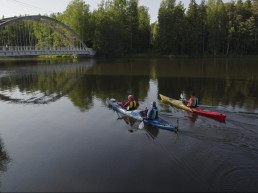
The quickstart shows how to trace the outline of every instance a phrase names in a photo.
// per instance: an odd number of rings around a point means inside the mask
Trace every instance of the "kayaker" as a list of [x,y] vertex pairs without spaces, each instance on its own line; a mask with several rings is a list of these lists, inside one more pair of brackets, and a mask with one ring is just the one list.
[[133,96],[134,95],[128,95],[128,100],[124,103],[120,105],[121,107],[127,110],[132,110],[137,109],[137,108],[139,105],[138,101],[135,100]]
[[195,95],[195,92],[191,92],[191,96],[189,100],[188,101],[187,106],[193,108],[198,106],[198,99]]
[[151,106],[148,110],[146,119],[157,119],[158,118],[158,114],[159,110],[156,105],[156,103],[154,100],[151,104]]

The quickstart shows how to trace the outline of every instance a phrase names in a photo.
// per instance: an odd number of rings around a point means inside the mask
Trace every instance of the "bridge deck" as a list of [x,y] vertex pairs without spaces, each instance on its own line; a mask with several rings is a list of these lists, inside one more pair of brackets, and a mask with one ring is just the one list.
[[95,55],[95,51],[91,48],[82,49],[74,48],[61,47],[57,48],[43,48],[35,47],[15,46],[10,46],[12,47],[6,46],[0,46],[0,57],[11,56],[27,56],[46,55],[63,55],[67,54],[86,55],[91,55],[91,56]]

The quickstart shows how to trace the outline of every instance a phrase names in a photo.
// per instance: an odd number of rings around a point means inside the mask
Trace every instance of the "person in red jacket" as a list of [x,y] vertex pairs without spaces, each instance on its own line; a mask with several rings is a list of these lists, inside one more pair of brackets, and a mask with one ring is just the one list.
[[139,104],[134,98],[132,95],[128,95],[128,101],[127,101],[119,106],[121,106],[121,107],[127,110],[131,110],[138,109],[136,108],[140,105]]
[[195,92],[193,92],[192,91],[191,96],[187,104],[188,107],[193,107],[191,108],[198,107],[198,99],[195,95]]

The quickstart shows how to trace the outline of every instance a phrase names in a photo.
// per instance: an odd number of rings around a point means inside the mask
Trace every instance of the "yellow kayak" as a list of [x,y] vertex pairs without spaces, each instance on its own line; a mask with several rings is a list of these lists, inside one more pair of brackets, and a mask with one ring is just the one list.
[[161,94],[159,94],[159,95],[162,100],[175,106],[189,112],[192,112],[192,109],[183,104],[184,103],[180,100],[173,99],[168,97]]

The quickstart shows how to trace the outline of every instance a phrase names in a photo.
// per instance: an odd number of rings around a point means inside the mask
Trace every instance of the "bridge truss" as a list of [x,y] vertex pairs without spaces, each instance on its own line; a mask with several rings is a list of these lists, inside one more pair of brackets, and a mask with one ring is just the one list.
[[78,34],[69,27],[61,22],[53,18],[45,16],[37,15],[32,16],[25,16],[6,18],[0,20],[0,57],[7,56],[25,56],[40,55],[63,54],[67,54],[88,55],[93,56],[96,52],[91,48],[87,47],[87,46]]

